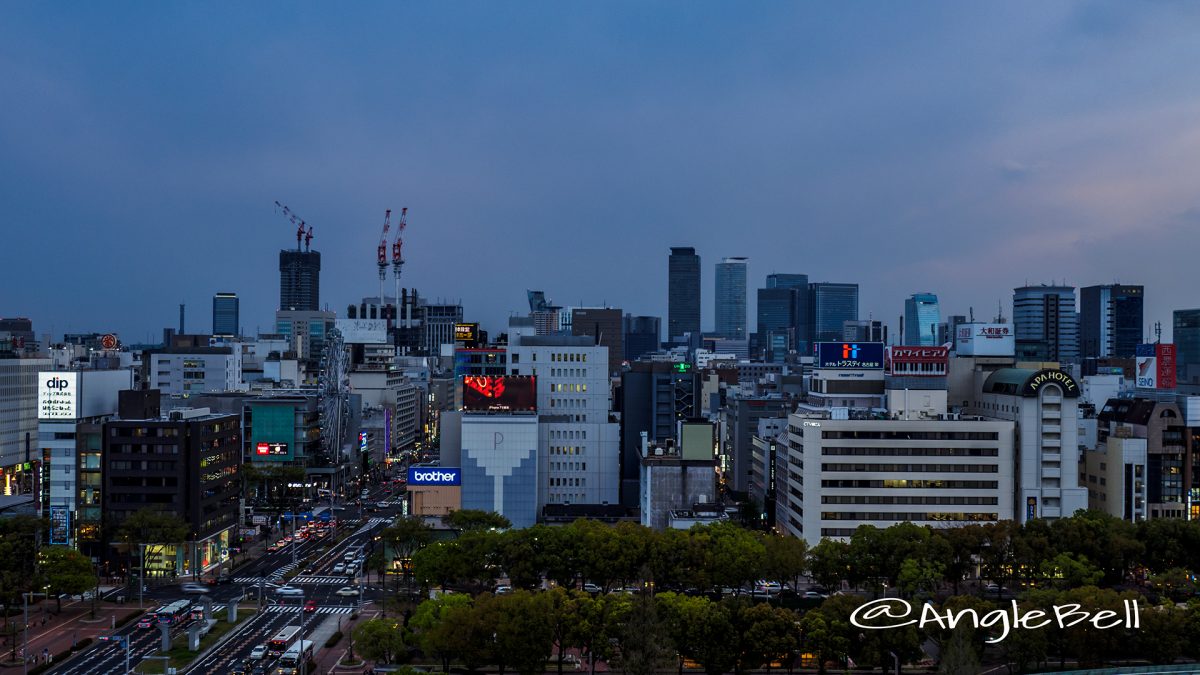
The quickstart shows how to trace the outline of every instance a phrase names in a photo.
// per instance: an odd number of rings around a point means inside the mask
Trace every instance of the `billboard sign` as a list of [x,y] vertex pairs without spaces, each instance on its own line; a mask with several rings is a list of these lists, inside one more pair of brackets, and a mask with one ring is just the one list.
[[464,343],[465,346],[474,346],[478,344],[479,340],[479,323],[456,323],[454,329],[454,341]]
[[1027,498],[1027,502],[1026,504],[1027,510],[1026,514],[1027,520],[1032,520],[1037,518],[1037,497],[1031,496]]
[[345,343],[364,344],[387,344],[387,321],[383,319],[335,319],[335,328],[342,334]]
[[279,456],[288,454],[288,444],[280,442],[258,442],[256,445],[256,455],[263,456]]
[[461,486],[461,469],[456,467],[409,467],[408,471],[407,484],[411,486]]
[[75,372],[41,372],[39,376],[38,399],[38,420],[73,420],[78,418],[79,383],[79,374]]
[[885,358],[888,373],[894,375],[931,376],[944,376],[948,367],[949,353],[949,348],[944,346],[924,347],[893,346],[886,349]]
[[1175,345],[1160,343],[1156,345],[1157,375],[1157,385],[1159,389],[1176,389],[1176,368],[1177,362]]
[[816,363],[814,367],[822,369],[877,370],[882,370],[884,365],[884,344],[875,342],[824,342],[816,344]]
[[1015,356],[1015,335],[1013,327],[1008,324],[980,323],[965,323],[958,326],[955,338],[957,354],[964,356]]
[[1157,388],[1157,381],[1158,369],[1155,345],[1151,344],[1141,344],[1136,347],[1135,362],[1135,384],[1137,388],[1152,389]]
[[490,412],[537,412],[537,399],[536,378],[532,376],[522,376],[507,375],[503,376],[463,376],[463,411]]
[[50,544],[55,545],[65,545],[69,544],[70,525],[70,512],[67,506],[51,506],[49,510],[51,527],[50,532]]

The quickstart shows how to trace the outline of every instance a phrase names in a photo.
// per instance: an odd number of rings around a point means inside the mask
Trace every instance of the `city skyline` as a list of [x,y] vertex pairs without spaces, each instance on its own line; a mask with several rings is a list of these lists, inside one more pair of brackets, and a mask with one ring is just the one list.
[[[203,330],[213,293],[238,293],[243,331],[270,330],[277,297],[276,256],[292,244],[293,227],[273,206],[287,204],[315,227],[313,249],[323,252],[322,304],[335,311],[377,291],[373,254],[385,208],[410,207],[403,283],[429,297],[462,300],[467,316],[495,331],[510,313],[524,313],[525,288],[543,288],[560,305],[615,305],[632,314],[668,317],[664,257],[671,246],[694,246],[703,261],[701,289],[713,289],[713,262],[730,255],[750,256],[747,311],[754,316],[755,290],[772,271],[861,285],[860,315],[896,325],[906,296],[925,290],[938,294],[944,313],[990,318],[1023,283],[1140,284],[1146,287],[1145,324],[1161,321],[1169,340],[1172,310],[1200,306],[1190,289],[1186,251],[1200,243],[1200,198],[1194,189],[1195,97],[1185,84],[1200,47],[1191,38],[1198,10],[1186,5],[1028,6],[1031,11],[956,6],[845,8],[688,6],[688,14],[630,4],[571,9],[474,6],[472,13],[367,5],[353,18],[318,9],[289,15],[247,6],[219,19],[197,6],[68,10],[46,6],[8,9],[0,28],[0,92],[10,104],[0,114],[6,152],[0,163],[9,239],[0,256],[11,291],[0,315],[31,317],[41,332],[115,331],[127,342],[157,341],[185,302],[190,330]],[[387,36],[397,31],[415,58],[394,59]],[[662,26],[686,16],[686,30],[663,35]],[[701,328],[714,329],[710,301],[703,302]]]

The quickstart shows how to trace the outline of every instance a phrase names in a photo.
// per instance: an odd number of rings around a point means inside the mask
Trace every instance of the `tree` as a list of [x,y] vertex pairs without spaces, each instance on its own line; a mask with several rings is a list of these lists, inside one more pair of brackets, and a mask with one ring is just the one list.
[[61,613],[61,594],[80,594],[94,586],[95,572],[90,559],[78,551],[70,548],[57,546],[43,549],[39,555],[42,577],[56,599],[57,611]]
[[619,651],[615,654],[615,664],[625,675],[651,675],[671,661],[672,650],[667,626],[659,616],[655,599],[645,594],[639,594],[619,605],[620,613],[615,617],[619,627],[618,634]]
[[952,633],[948,646],[944,648],[938,667],[938,675],[962,675],[980,672],[980,662],[971,644],[971,640],[969,636],[971,629],[964,624],[960,624]]
[[800,640],[801,648],[815,655],[818,665],[819,674],[824,675],[827,671],[827,662],[843,662],[850,648],[849,625],[834,616],[817,610],[806,612],[799,622]]
[[1190,599],[1195,595],[1197,587],[1188,571],[1182,568],[1172,568],[1152,577],[1150,581],[1155,589],[1175,602],[1180,602]]
[[384,663],[394,663],[402,656],[406,654],[406,644],[404,638],[402,625],[398,620],[380,619],[370,619],[359,624],[352,630],[352,636],[356,644],[358,653],[365,658]]
[[441,660],[444,672],[449,672],[449,661],[460,645],[455,623],[447,618],[456,609],[464,609],[469,611],[471,602],[469,596],[457,594],[443,594],[432,599],[424,601],[419,605],[410,620],[409,625],[417,634],[418,643],[423,653],[427,656]]
[[[139,557],[144,567],[145,547],[153,548],[159,546],[184,543],[188,539],[190,530],[188,524],[174,513],[151,508],[144,508],[130,514],[120,524],[117,530],[117,539],[129,545],[131,559],[135,548],[139,553]],[[143,578],[139,583],[145,582]]]
[[553,635],[551,622],[546,601],[538,594],[518,590],[510,594],[498,596],[482,596],[491,600],[481,604],[483,609],[495,617],[491,622],[495,627],[495,648],[494,657],[503,675],[505,664],[510,666],[521,675],[542,675],[551,656],[553,645]]
[[707,535],[708,543],[705,549],[705,565],[709,577],[714,585],[739,589],[746,584],[762,577],[766,553],[766,549],[759,535],[731,523],[718,523],[698,531],[696,535]]
[[[387,590],[386,571],[389,567],[388,552],[392,560],[402,560],[405,570],[411,570],[411,558],[415,552],[428,544],[432,539],[432,529],[422,521],[416,518],[409,517],[398,519],[380,533],[380,538],[383,543],[384,559],[379,567],[385,594]],[[408,579],[410,575],[406,574],[404,578]]]
[[840,581],[850,579],[850,555],[849,546],[846,542],[830,539],[823,539],[809,552],[809,568],[811,576],[822,586],[828,589],[835,589],[840,587]]
[[1075,556],[1068,553],[1059,553],[1053,559],[1043,562],[1041,568],[1042,576],[1052,580],[1057,587],[1064,588],[1073,588],[1097,584],[1105,574],[1089,562],[1086,556],[1081,555]]
[[765,604],[755,604],[740,603],[734,616],[735,633],[739,636],[736,672],[757,668],[774,660],[787,658],[798,645],[796,630],[796,615],[790,611]]
[[498,513],[469,509],[461,509],[450,513],[443,518],[444,522],[448,527],[461,533],[466,532],[485,530],[503,530],[511,528],[511,521]]
[[734,630],[729,605],[713,602],[706,597],[695,597],[665,593],[658,596],[659,603],[666,618],[670,637],[680,655],[700,663],[707,675],[720,675],[734,668],[738,661],[737,645],[730,638]]
[[805,540],[797,537],[773,535],[764,536],[765,555],[763,566],[764,575],[771,580],[790,583],[793,590],[798,589],[800,579],[808,569],[808,546]]
[[900,571],[897,579],[897,586],[906,597],[911,597],[917,594],[928,595],[936,591],[937,585],[945,576],[944,566],[940,563],[924,559],[906,558],[901,565]]

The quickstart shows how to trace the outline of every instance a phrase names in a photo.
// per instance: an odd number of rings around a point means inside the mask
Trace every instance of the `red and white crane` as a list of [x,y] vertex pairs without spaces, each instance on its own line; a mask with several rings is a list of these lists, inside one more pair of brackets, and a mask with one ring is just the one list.
[[384,295],[384,282],[386,278],[387,258],[387,243],[390,226],[390,219],[391,209],[385,210],[385,218],[382,230],[380,241],[377,248],[377,261],[380,282],[379,303],[381,310],[386,306]]
[[[397,316],[397,327],[400,327],[399,320],[401,309],[401,293],[400,284],[401,268],[404,262],[402,255],[403,237],[403,233],[407,225],[407,207],[403,207],[397,225],[397,231],[395,240],[392,246],[392,263],[395,281],[395,297]],[[383,265],[383,260],[382,256],[380,264]],[[405,321],[406,327],[408,322],[406,317]],[[381,276],[383,273],[381,266]]]
[[297,252],[301,251],[301,241],[304,240],[306,249],[312,240],[312,226],[308,227],[306,233],[306,223],[285,205],[276,200],[274,203],[277,208],[282,210],[283,215],[288,218],[291,223],[297,226],[296,236],[297,240]]

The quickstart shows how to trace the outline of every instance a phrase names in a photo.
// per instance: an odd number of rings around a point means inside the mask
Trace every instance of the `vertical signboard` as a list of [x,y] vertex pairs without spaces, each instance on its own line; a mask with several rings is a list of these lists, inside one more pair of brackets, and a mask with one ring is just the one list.
[[70,521],[70,512],[66,506],[51,506],[49,510],[51,523],[50,534],[50,545],[69,545]]
[[1026,513],[1027,520],[1032,520],[1037,518],[1037,497],[1031,496],[1027,498],[1027,515]]
[[79,374],[75,372],[40,372],[39,376],[38,399],[38,419],[45,420],[70,420],[77,419],[79,390],[78,383]]
[[1137,388],[1152,389],[1156,388],[1158,371],[1155,344],[1141,344],[1136,347],[1135,364],[1135,384]]
[[1155,356],[1157,361],[1157,389],[1176,389],[1176,369],[1177,361],[1175,344],[1156,344]]

